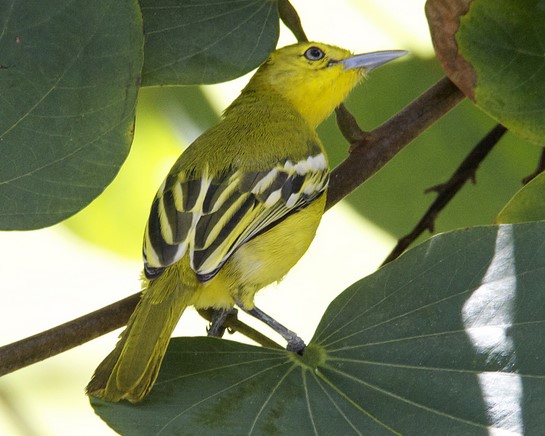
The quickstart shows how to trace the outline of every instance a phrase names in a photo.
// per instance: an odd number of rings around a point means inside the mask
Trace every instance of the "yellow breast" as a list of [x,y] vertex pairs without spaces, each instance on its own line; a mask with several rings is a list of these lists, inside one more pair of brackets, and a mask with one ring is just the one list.
[[281,280],[298,261],[309,247],[314,237],[324,210],[326,195],[324,194],[307,207],[289,216],[280,223],[241,246],[231,257],[216,276],[209,282],[201,286],[197,292],[193,304],[198,308],[212,307],[217,308],[232,308],[236,299],[241,302],[245,308],[250,309],[254,306],[254,295],[260,289],[274,282]]

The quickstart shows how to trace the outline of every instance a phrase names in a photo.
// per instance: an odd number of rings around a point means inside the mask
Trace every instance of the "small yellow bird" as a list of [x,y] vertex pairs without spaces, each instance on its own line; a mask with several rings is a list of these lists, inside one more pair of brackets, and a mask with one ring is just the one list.
[[366,72],[407,53],[397,50],[354,55],[345,49],[309,41],[276,50],[256,72],[239,96],[225,111],[221,121],[198,138],[177,160],[161,186],[152,204],[143,243],[144,273],[143,295],[115,348],[97,368],[87,388],[87,394],[113,402],[125,399],[138,403],[149,393],[156,379],[173,330],[186,306],[217,309],[219,316],[212,324],[210,333],[215,334],[220,330],[226,315],[235,305],[264,321],[285,337],[289,350],[302,352],[304,344],[300,338],[254,306],[254,295],[260,289],[282,278],[304,254],[313,239],[324,210],[329,173],[326,155],[315,129],[345,98]]

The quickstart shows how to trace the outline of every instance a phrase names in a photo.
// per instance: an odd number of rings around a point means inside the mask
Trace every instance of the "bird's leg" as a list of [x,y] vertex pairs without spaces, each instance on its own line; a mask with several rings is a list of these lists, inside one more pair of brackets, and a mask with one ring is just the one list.
[[288,342],[286,350],[295,352],[302,355],[306,346],[303,340],[298,335],[281,324],[258,308],[254,306],[254,308],[249,310],[244,307],[241,303],[237,301],[237,305],[244,311],[263,322],[283,337]]
[[234,307],[230,309],[214,309],[213,312],[214,312],[212,320],[210,326],[207,331],[207,335],[211,337],[223,337],[226,329],[225,324],[226,319],[230,314],[234,314],[236,316],[237,311]]

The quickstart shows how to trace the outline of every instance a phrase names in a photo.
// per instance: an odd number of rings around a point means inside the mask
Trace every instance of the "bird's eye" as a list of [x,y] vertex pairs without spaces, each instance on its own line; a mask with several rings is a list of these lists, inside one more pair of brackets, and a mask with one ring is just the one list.
[[316,47],[310,47],[310,48],[306,50],[304,54],[305,58],[312,61],[316,61],[321,59],[324,58],[325,54],[320,48]]

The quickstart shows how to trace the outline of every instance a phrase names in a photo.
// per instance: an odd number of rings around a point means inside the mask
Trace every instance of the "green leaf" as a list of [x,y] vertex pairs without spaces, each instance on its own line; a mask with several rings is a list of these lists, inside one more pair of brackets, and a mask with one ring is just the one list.
[[183,87],[145,87],[140,90],[138,100],[135,132],[130,154],[115,179],[100,196],[81,212],[66,220],[62,224],[87,241],[113,251],[117,254],[130,257],[141,262],[143,224],[147,221],[151,203],[168,170],[182,152],[185,145],[189,144],[210,125],[218,121],[218,117],[200,87]]
[[461,54],[475,69],[477,81],[475,96],[477,104],[488,113],[514,132],[536,143],[543,143],[545,139],[545,60],[544,52],[545,38],[543,27],[545,20],[545,8],[537,0],[520,0],[516,2],[508,0],[474,0],[471,4],[469,11],[460,21],[460,27],[456,37]]
[[512,131],[533,142],[541,144],[545,141],[545,58],[544,54],[545,34],[542,30],[545,19],[545,9],[539,0],[428,0],[426,10],[436,52],[450,78],[483,110]]
[[35,229],[56,223],[80,210],[103,191],[117,173],[127,154],[131,143],[136,99],[143,59],[142,21],[136,0],[99,0],[92,2],[60,0],[23,1],[7,1],[0,3],[0,153],[0,229]]
[[239,77],[260,65],[275,48],[279,32],[279,20],[276,0],[242,0],[228,1],[206,0],[141,0],[146,39],[145,44],[145,60],[143,74],[143,85],[167,85],[216,83]]
[[496,220],[499,223],[516,223],[545,220],[545,173],[541,173],[524,186],[520,191],[515,194],[500,212]]
[[330,305],[303,357],[286,352],[265,349],[208,338],[176,338],[171,343],[156,385],[147,399],[141,405],[113,404],[91,399],[95,411],[116,431],[129,435],[178,434],[212,435],[219,434],[443,434],[486,435],[493,429],[537,435],[544,427],[545,381],[545,297],[542,286],[545,281],[545,223],[532,223],[470,229],[440,235],[410,251],[397,260],[350,287]]

